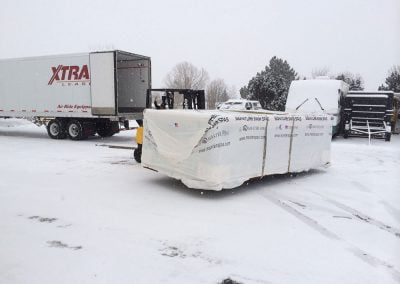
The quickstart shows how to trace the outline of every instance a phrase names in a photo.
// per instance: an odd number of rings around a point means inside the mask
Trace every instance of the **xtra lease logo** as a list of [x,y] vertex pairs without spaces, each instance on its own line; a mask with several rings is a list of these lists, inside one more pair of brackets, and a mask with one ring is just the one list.
[[47,85],[52,85],[56,81],[57,83],[61,83],[65,86],[80,85],[86,85],[86,83],[90,84],[89,71],[87,65],[77,66],[69,66],[59,65],[56,67],[51,67],[53,73]]

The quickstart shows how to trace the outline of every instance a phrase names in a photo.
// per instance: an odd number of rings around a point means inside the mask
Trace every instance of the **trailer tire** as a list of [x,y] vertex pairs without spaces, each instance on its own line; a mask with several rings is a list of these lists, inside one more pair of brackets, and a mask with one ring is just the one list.
[[65,124],[60,120],[56,119],[52,119],[47,125],[47,131],[50,138],[55,139],[65,139],[66,137],[65,128]]
[[67,125],[66,130],[68,137],[72,140],[82,140],[87,138],[87,136],[85,134],[84,128],[82,123],[78,120],[72,119],[74,120],[70,120]]
[[345,130],[343,134],[344,139],[347,139],[349,136],[349,131],[347,130]]
[[391,133],[386,133],[385,136],[385,141],[388,142],[391,140]]

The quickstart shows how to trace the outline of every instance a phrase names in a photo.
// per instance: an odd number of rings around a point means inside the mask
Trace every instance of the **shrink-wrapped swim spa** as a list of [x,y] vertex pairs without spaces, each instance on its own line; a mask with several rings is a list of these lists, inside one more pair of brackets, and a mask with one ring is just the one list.
[[211,190],[220,190],[224,188],[233,188],[239,186],[249,179],[269,175],[305,171],[329,164],[332,127],[330,116],[322,114],[294,114],[281,112],[259,111],[213,111],[202,110],[198,111],[182,110],[146,110],[144,114],[144,136],[142,158],[142,165],[183,182],[187,186],[191,188]]

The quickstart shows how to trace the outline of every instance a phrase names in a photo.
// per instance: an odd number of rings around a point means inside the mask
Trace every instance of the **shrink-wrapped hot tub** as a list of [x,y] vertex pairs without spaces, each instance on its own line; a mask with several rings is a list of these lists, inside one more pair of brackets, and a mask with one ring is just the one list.
[[282,112],[258,111],[221,111],[201,110],[197,111],[189,110],[146,110],[144,114],[144,135],[142,161],[143,166],[180,180],[187,186],[191,188],[211,190],[220,190],[224,188],[233,188],[239,186],[249,179],[267,175],[306,171],[311,169],[329,164],[330,157],[331,131],[332,127],[330,117],[326,115],[291,114]]

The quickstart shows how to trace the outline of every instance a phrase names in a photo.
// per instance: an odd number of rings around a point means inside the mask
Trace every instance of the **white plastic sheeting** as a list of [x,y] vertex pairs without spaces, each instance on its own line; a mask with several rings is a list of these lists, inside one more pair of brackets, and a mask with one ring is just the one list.
[[255,112],[168,110],[146,110],[144,114],[144,136],[142,158],[142,165],[182,181],[187,187],[210,190],[220,190],[224,188],[233,188],[239,186],[251,178],[274,174],[282,174],[290,172],[300,172],[328,164],[330,160],[331,124],[328,115],[287,114],[289,113],[260,111]]

